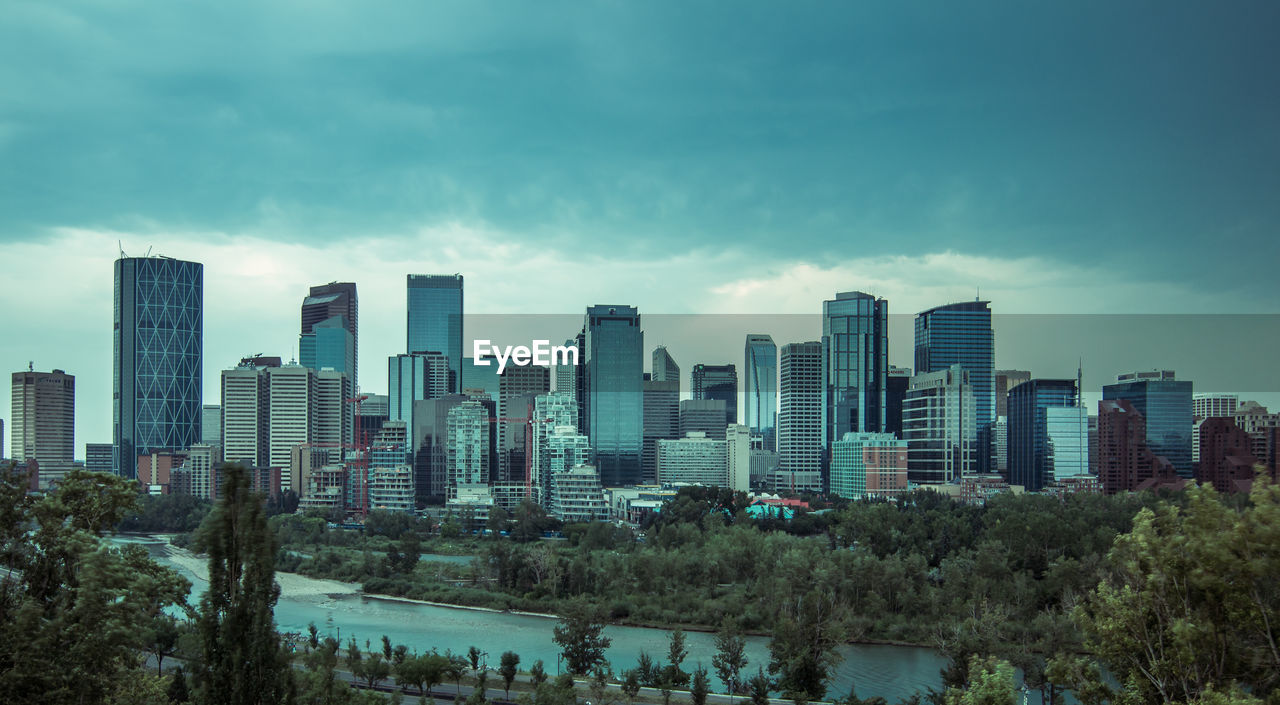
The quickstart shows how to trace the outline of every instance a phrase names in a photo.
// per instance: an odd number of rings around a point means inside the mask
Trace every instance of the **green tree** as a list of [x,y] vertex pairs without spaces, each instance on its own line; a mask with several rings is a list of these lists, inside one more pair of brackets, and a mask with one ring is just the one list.
[[512,651],[504,651],[501,656],[500,665],[498,671],[503,680],[505,697],[509,700],[509,690],[517,675],[520,658],[518,654]]
[[777,686],[785,696],[799,703],[822,699],[826,691],[826,681],[832,668],[840,661],[835,648],[842,642],[844,633],[844,609],[830,593],[814,588],[794,600],[777,618],[769,648],[771,657],[768,671],[778,674]]
[[442,674],[447,678],[454,681],[455,685],[455,690],[460,696],[461,679],[465,675],[467,668],[467,663],[464,658],[446,651],[445,660],[442,665]]
[[719,679],[724,683],[730,694],[737,694],[742,691],[741,674],[747,663],[745,652],[746,641],[729,620],[726,620],[721,629],[715,636],[715,644],[716,652],[712,659],[712,664]]
[[698,664],[693,672],[690,694],[693,705],[705,705],[710,689],[710,683],[707,669],[700,664]]
[[262,496],[252,492],[244,468],[233,464],[223,468],[224,480],[222,498],[200,529],[197,545],[209,555],[209,584],[201,604],[196,622],[202,645],[202,658],[193,667],[202,701],[223,705],[242,705],[289,702],[293,693],[292,670],[274,627],[273,609],[280,592],[274,580],[275,541],[267,525]]
[[605,625],[595,610],[585,603],[579,603],[570,607],[554,630],[553,641],[560,646],[569,672],[575,675],[584,675],[597,665],[605,662],[604,654],[611,642],[611,638],[603,636]]
[[753,705],[770,705],[770,691],[773,685],[767,675],[766,677],[763,667],[759,667],[756,675],[751,678],[748,684],[748,690],[751,701]]
[[1008,662],[990,657],[982,658],[975,656],[971,659],[968,671],[971,675],[971,680],[967,687],[952,687],[947,689],[944,698],[946,705],[1014,705],[1016,696],[1014,681],[1014,668]]
[[535,661],[530,670],[531,680],[535,687],[545,682],[548,677],[542,660],[539,659]]
[[175,704],[188,702],[190,698],[185,675],[182,668],[178,667],[173,671],[167,693],[168,701]]
[[687,655],[686,637],[683,631],[677,627],[669,635],[668,665],[670,682],[677,687],[683,687],[689,683],[689,674],[680,668]]
[[1235,683],[1262,699],[1276,692],[1280,682],[1280,591],[1280,489],[1260,474],[1254,483],[1247,506],[1237,510],[1222,500],[1210,486],[1188,489],[1184,509],[1166,501],[1138,513],[1131,532],[1117,538],[1108,559],[1113,572],[1074,614],[1086,636],[1086,645],[1139,702],[1193,702],[1209,696],[1224,698]]
[[629,669],[622,673],[621,689],[627,699],[627,704],[631,705],[639,693],[641,686],[641,682],[636,669]]
[[467,658],[470,668],[474,671],[480,669],[480,662],[483,652],[476,646],[473,645],[468,648]]
[[163,675],[163,659],[176,653],[178,646],[179,639],[183,631],[177,620],[165,613],[153,618],[146,641],[149,652],[157,658],[157,675]]
[[369,688],[374,688],[377,684],[391,676],[391,664],[383,658],[381,653],[374,653],[362,659],[352,666],[352,674],[360,680],[364,681]]

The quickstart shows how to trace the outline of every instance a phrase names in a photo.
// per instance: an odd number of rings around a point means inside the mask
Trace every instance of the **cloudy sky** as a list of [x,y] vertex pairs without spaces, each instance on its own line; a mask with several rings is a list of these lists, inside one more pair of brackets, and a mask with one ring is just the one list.
[[[468,313],[574,313],[593,302],[634,303],[645,313],[812,313],[837,290],[862,289],[886,296],[899,314],[981,294],[1001,313],[1277,313],[1280,209],[1280,6],[1273,2],[876,3],[778,2],[293,2],[255,3],[13,2],[0,15],[0,273],[8,284],[0,292],[0,369],[62,368],[78,376],[78,443],[109,440],[112,259],[151,251],[206,264],[206,398],[216,402],[217,371],[247,352],[290,354],[296,344],[299,302],[309,284],[351,279],[360,286],[362,382],[368,392],[385,387],[385,357],[403,348],[404,274],[459,271],[466,276]],[[909,339],[893,340],[895,362],[910,364]],[[998,351],[998,365],[1036,367]]]

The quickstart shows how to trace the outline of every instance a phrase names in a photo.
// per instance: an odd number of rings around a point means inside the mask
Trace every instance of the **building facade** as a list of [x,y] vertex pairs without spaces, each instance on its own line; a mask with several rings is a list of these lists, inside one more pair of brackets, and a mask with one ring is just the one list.
[[978,441],[975,397],[968,371],[957,364],[945,370],[914,375],[903,402],[903,436],[909,447],[908,476],[911,482],[918,484],[942,484],[955,482],[966,475],[978,473]]
[[822,438],[824,405],[823,382],[823,343],[816,341],[784,345],[780,357],[780,408],[778,426],[778,469],[773,483],[780,489],[822,488],[821,473],[824,449]]
[[736,367],[732,364],[718,365],[700,364],[695,364],[691,374],[691,392],[693,400],[719,400],[724,402],[727,424],[738,424],[737,418],[738,380]]
[[678,380],[657,381],[651,379],[643,381],[643,436],[642,459],[642,483],[656,483],[657,471],[657,441],[664,439],[674,439],[680,437],[680,407],[679,392],[680,386]]
[[747,334],[745,343],[744,380],[744,422],[762,441],[762,449],[776,452],[777,444],[778,375],[778,349],[772,338],[764,334]]
[[840,292],[833,300],[823,302],[823,329],[822,333],[824,401],[826,407],[821,441],[824,447],[847,432],[882,432],[886,425],[886,400],[888,361],[888,301],[862,292]]
[[1120,399],[1099,401],[1097,420],[1097,472],[1103,491],[1107,494],[1135,491],[1144,483],[1154,478],[1172,479],[1176,472],[1168,460],[1153,453],[1148,445],[1145,420],[1130,401]]
[[1033,379],[1010,390],[1008,400],[1009,422],[1008,441],[1010,484],[1023,486],[1027,492],[1036,491],[1064,478],[1087,474],[1087,412],[1080,404],[1076,379]]
[[1146,421],[1147,444],[1153,453],[1166,458],[1182,477],[1191,477],[1193,473],[1191,443],[1193,429],[1192,408],[1192,382],[1177,380],[1174,371],[1154,371],[1118,375],[1116,384],[1103,385],[1103,400],[1128,400]]
[[830,485],[831,493],[844,498],[854,500],[870,497],[895,497],[906,492],[908,484],[908,443],[889,433],[860,433],[848,432],[840,441],[833,443]]
[[137,458],[157,451],[185,449],[202,441],[203,297],[203,265],[159,256],[135,258],[121,256],[114,265],[113,423],[114,469],[118,475],[135,478]]
[[449,375],[445,388],[447,393],[460,393],[463,371],[463,275],[411,275],[407,276],[407,320],[405,353],[432,351],[443,354],[448,362]]
[[914,323],[914,367],[916,374],[939,372],[957,365],[966,372],[973,393],[976,434],[974,464],[978,472],[987,472],[991,465],[992,425],[996,417],[994,355],[995,349],[990,307],[988,301],[971,301],[934,307],[916,315]]
[[70,472],[74,463],[75,397],[75,377],[57,368],[49,372],[24,371],[12,373],[10,459],[20,463],[33,460],[37,461],[39,487],[47,488]]
[[584,391],[582,399],[586,432],[596,455],[596,463],[603,485],[612,487],[638,484],[642,479],[643,415],[643,335],[639,313],[634,307],[619,305],[598,305],[587,308],[580,351],[584,366]]

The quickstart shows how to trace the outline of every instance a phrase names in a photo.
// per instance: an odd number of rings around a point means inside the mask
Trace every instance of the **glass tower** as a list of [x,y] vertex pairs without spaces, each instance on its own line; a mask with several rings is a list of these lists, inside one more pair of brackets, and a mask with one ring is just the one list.
[[1119,375],[1117,383],[1103,386],[1103,400],[1128,400],[1146,421],[1146,443],[1154,455],[1165,457],[1182,477],[1193,477],[1191,442],[1193,430],[1192,407],[1192,382],[1176,380],[1174,371],[1159,371]]
[[745,425],[762,438],[764,451],[776,451],[776,432],[778,397],[778,349],[770,335],[750,334],[746,336],[744,373],[745,379]]
[[407,276],[407,353],[430,351],[441,352],[447,357],[451,374],[448,389],[449,393],[460,393],[463,368],[463,275],[412,275]]
[[1059,478],[1087,474],[1087,412],[1080,404],[1076,379],[1033,379],[1010,389],[1008,399],[1008,458],[1010,483],[1023,486],[1027,492],[1039,491]]
[[346,374],[350,379],[353,390],[358,390],[358,300],[356,284],[349,282],[333,282],[311,288],[301,307],[301,325],[299,351],[299,360],[302,365],[317,370],[327,367]]
[[596,305],[587,309],[583,328],[584,392],[583,396],[585,428],[597,458],[597,465],[603,486],[614,487],[639,484],[642,478],[643,403],[643,335],[639,313],[635,307],[619,305]]
[[694,400],[720,400],[725,402],[727,424],[732,425],[738,423],[737,404],[737,393],[738,381],[736,369],[733,364],[717,365],[696,364],[691,374],[691,392]]
[[203,270],[203,265],[159,256],[134,258],[121,257],[115,261],[113,380],[113,468],[116,473],[131,479],[136,477],[137,456],[154,452],[184,450],[202,440]]
[[979,473],[989,469],[991,428],[995,418],[994,335],[991,323],[991,313],[988,301],[971,301],[939,306],[920,313],[915,317],[914,342],[914,358],[915,374],[922,374],[941,371],[958,365],[968,373],[969,383],[972,387],[975,405],[975,426],[977,434],[977,451],[975,456]]
[[825,401],[825,425],[822,442],[825,447],[848,432],[883,432],[886,425],[886,396],[888,364],[888,301],[862,292],[838,292],[835,299],[823,303],[823,346]]

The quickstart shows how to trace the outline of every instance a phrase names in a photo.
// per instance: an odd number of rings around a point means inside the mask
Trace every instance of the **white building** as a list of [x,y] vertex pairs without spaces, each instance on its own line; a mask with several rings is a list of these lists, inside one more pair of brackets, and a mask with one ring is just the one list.
[[450,409],[447,422],[447,497],[451,499],[458,496],[458,487],[464,485],[487,485],[490,478],[491,433],[488,410],[479,401],[469,400]]
[[392,467],[375,467],[369,470],[369,490],[370,509],[413,513],[415,506],[415,495],[412,466],[405,464]]
[[940,484],[954,482],[963,476],[976,471],[977,430],[974,392],[966,370],[954,364],[949,369],[912,376],[903,403],[903,436],[908,444],[908,475],[910,482],[917,484]]
[[576,465],[566,470],[558,471],[552,473],[548,514],[567,523],[604,520],[608,518],[608,508],[606,504],[597,469],[590,465]]
[[534,480],[537,501],[545,506],[549,500],[550,486],[554,473],[566,471],[578,465],[589,465],[592,461],[592,451],[588,437],[578,432],[575,426],[562,425],[554,427],[553,432],[541,439],[541,447],[535,467]]
[[735,425],[728,428],[726,441],[709,438],[706,432],[691,431],[684,438],[672,440],[663,439],[657,440],[657,468],[659,484],[686,483],[721,487],[744,491],[749,490],[750,470],[750,433],[746,426]]
[[778,491],[821,491],[821,468],[824,451],[823,429],[824,425],[823,354],[821,341],[787,344],[780,353],[780,409],[778,419],[778,468],[771,483]]

